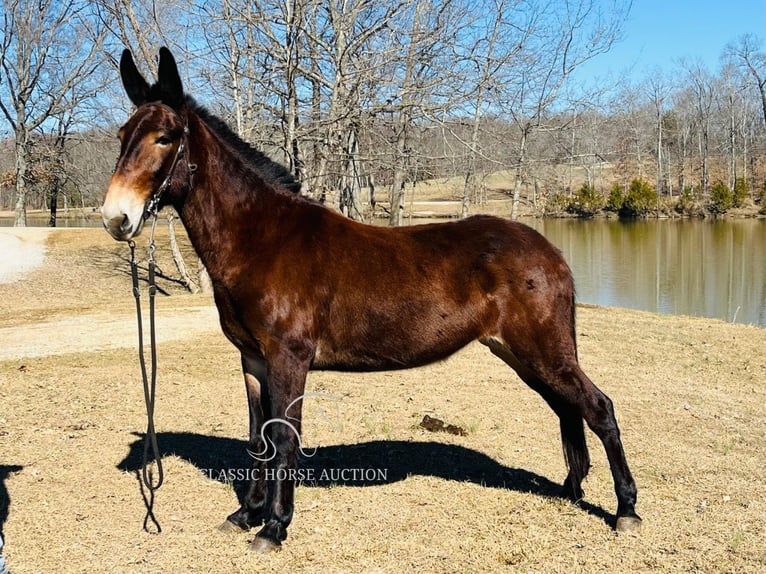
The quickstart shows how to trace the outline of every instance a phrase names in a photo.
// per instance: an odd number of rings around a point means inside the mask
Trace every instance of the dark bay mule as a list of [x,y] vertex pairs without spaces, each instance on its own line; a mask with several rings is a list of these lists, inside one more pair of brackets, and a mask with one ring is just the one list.
[[[102,211],[105,227],[116,240],[128,240],[138,235],[152,210],[170,204],[179,212],[195,249],[210,273],[223,332],[240,351],[248,400],[250,425],[249,450],[258,454],[266,449],[260,431],[267,420],[284,417],[287,407],[302,395],[309,369],[365,371],[414,367],[442,359],[477,339],[509,365],[558,415],[568,473],[563,493],[576,502],[584,496],[580,485],[590,468],[583,419],[603,443],[612,472],[617,501],[616,530],[635,530],[641,523],[635,511],[636,487],[625,458],[611,400],[593,384],[578,365],[575,335],[575,302],[572,275],[560,252],[537,232],[516,222],[484,215],[462,221],[396,228],[363,225],[297,195],[297,185],[286,170],[238,139],[228,128],[185,95],[173,56],[164,47],[160,52],[158,81],[150,86],[141,75],[127,49],[121,57],[121,76],[126,92],[138,109],[119,131],[121,150]],[[274,424],[265,429],[277,452],[269,462],[256,460],[244,504],[223,523],[232,530],[262,525],[251,548],[264,552],[280,547],[293,516],[294,482],[284,470],[296,468],[298,437],[287,425]],[[300,401],[290,408],[291,422],[300,433]],[[268,468],[275,480],[259,480]]]

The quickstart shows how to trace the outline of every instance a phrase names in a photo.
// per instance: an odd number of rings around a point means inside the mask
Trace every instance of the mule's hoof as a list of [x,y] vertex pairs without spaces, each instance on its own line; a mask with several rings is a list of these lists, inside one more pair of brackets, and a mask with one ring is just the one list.
[[250,550],[257,553],[262,554],[266,554],[283,550],[282,549],[282,545],[280,543],[276,543],[266,538],[256,536],[250,545]]
[[624,516],[618,518],[616,522],[615,531],[623,533],[634,533],[636,534],[640,531],[642,522],[640,518],[636,516]]
[[233,534],[245,532],[246,530],[234,523],[229,520],[225,520],[221,525],[217,527],[217,530],[224,533],[235,533]]

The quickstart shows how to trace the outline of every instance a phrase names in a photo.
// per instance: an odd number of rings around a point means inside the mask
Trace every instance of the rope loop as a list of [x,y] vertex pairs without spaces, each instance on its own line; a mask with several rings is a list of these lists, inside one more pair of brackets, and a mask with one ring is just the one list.
[[[153,523],[158,534],[162,529],[153,511],[155,493],[164,482],[164,475],[154,422],[154,413],[156,392],[157,362],[155,322],[155,297],[156,293],[154,253],[155,249],[154,234],[158,215],[154,213],[147,256],[149,293],[150,371],[147,370],[144,348],[143,319],[141,307],[138,267],[136,256],[136,244],[132,239],[128,242],[131,253],[130,263],[133,292],[136,304],[139,364],[141,372],[147,417],[147,428],[144,440],[141,479],[141,491],[147,511],[143,523],[144,530],[150,533],[149,522]],[[157,470],[156,481],[151,469],[150,456]]]

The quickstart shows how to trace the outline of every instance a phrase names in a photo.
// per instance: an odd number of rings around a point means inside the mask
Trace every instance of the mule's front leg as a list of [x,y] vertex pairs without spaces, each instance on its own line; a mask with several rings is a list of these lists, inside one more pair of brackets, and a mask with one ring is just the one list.
[[227,517],[226,521],[218,528],[223,531],[238,531],[247,530],[262,523],[267,494],[265,478],[267,447],[262,435],[263,424],[266,419],[271,417],[269,410],[267,375],[264,359],[248,357],[242,354],[242,364],[249,409],[249,433],[248,450],[253,461],[246,494],[240,508]]
[[281,549],[281,542],[287,538],[287,529],[293,517],[298,448],[300,444],[302,401],[306,377],[310,361],[310,357],[298,358],[292,353],[280,353],[280,355],[268,361],[268,377],[269,383],[268,394],[270,410],[272,418],[265,423],[268,438],[273,442],[274,456],[268,463],[265,476],[267,487],[267,506],[264,510],[264,526],[257,534],[251,545],[251,550],[263,553]]

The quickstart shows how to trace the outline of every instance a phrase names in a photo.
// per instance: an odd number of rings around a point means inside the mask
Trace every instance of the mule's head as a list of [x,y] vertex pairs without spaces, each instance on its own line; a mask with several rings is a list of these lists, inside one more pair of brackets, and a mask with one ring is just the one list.
[[[173,56],[165,47],[160,52],[157,82],[150,86],[137,69],[130,52],[126,49],[121,56],[120,69],[122,82],[128,96],[137,107],[136,111],[118,133],[121,144],[120,154],[101,210],[105,229],[117,240],[129,240],[140,233],[148,213],[147,206],[163,185],[164,180],[172,177],[180,146],[184,140],[184,121],[180,113],[184,102],[183,88]],[[168,199],[164,194],[159,203],[166,203]]]

